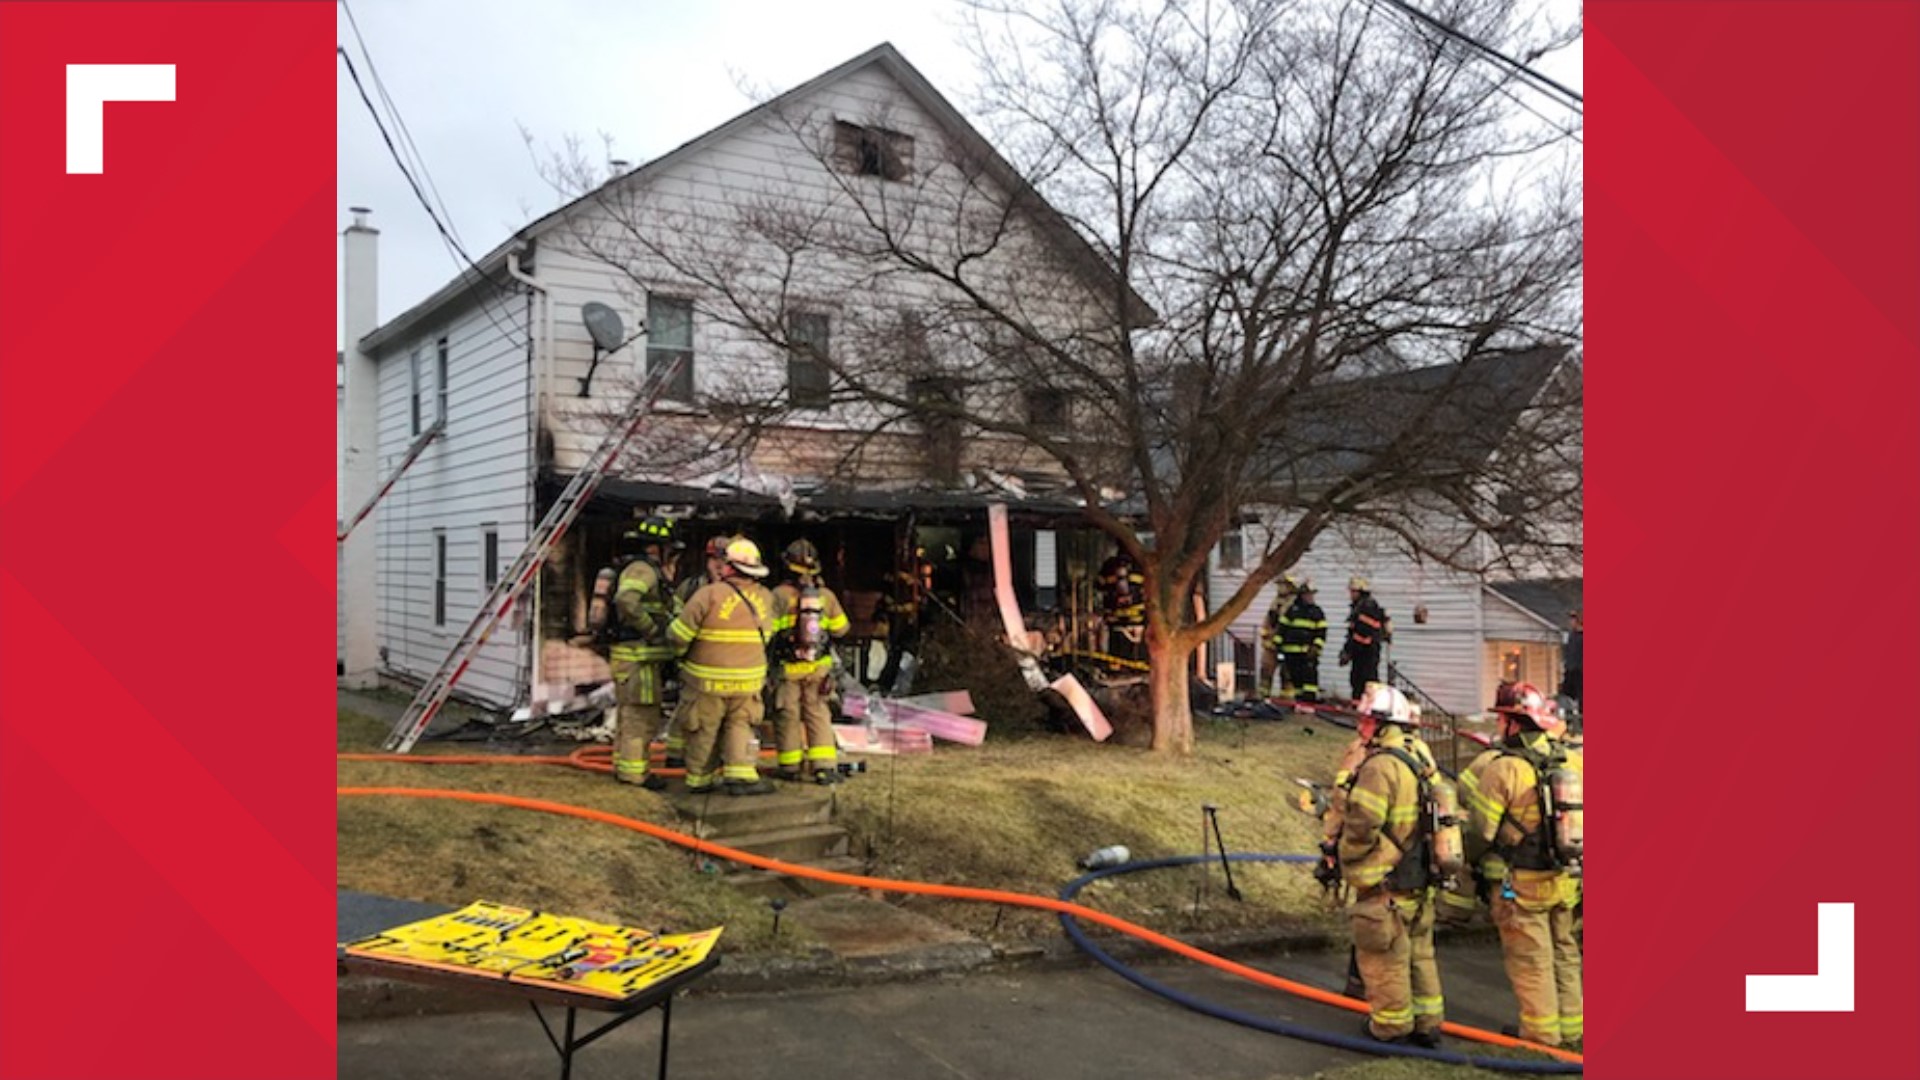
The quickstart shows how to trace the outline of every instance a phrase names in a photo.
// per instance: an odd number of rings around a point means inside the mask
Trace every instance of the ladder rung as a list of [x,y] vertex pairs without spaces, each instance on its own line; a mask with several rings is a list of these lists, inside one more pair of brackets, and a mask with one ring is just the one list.
[[682,361],[677,360],[651,376],[629,404],[619,423],[605,436],[580,470],[575,473],[534,531],[527,546],[486,598],[443,662],[426,681],[384,743],[386,750],[408,753],[451,694],[455,684],[501,622],[516,599],[528,587],[552,547],[569,528],[624,447],[639,430],[661,392],[669,384]]

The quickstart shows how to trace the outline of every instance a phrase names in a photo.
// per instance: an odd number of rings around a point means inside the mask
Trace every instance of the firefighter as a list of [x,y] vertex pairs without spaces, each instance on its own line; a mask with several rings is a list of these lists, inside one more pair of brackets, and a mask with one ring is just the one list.
[[1327,633],[1327,623],[1324,611],[1314,601],[1315,590],[1310,580],[1300,581],[1295,596],[1279,620],[1279,631],[1275,641],[1286,670],[1286,679],[1297,701],[1314,702],[1319,701],[1318,668]]
[[779,778],[796,782],[804,779],[803,760],[818,784],[832,784],[841,781],[829,704],[834,658],[828,641],[846,636],[851,623],[835,593],[820,582],[821,562],[813,543],[801,538],[788,546],[782,556],[789,577],[774,589],[774,656],[781,666],[775,693],[775,726]]
[[1392,640],[1391,621],[1371,594],[1369,582],[1364,577],[1353,576],[1349,583],[1351,606],[1347,627],[1347,637],[1339,658],[1340,666],[1352,665],[1350,677],[1353,699],[1358,702],[1368,684],[1379,680],[1382,648]]
[[[679,612],[699,589],[720,579],[726,548],[736,537],[725,533],[707,539],[703,551],[704,563],[702,572],[681,582],[675,590],[675,615]],[[692,695],[683,691],[678,698],[675,710],[669,721],[665,738],[665,767],[671,769],[684,769],[686,764],[684,719],[692,703]]]
[[1116,543],[1115,552],[1100,568],[1097,583],[1102,592],[1102,613],[1108,632],[1107,652],[1111,656],[1125,661],[1142,662],[1146,660],[1144,637],[1146,593],[1144,576],[1137,563]]
[[1467,856],[1478,867],[1487,888],[1494,921],[1502,941],[1505,966],[1519,1006],[1518,1036],[1549,1046],[1581,1047],[1583,1039],[1583,1004],[1580,944],[1575,935],[1575,909],[1580,901],[1580,881],[1555,840],[1556,821],[1543,814],[1542,779],[1553,780],[1557,769],[1583,773],[1581,755],[1557,741],[1566,729],[1551,703],[1534,685],[1522,683],[1495,707],[1501,723],[1501,744],[1480,754],[1461,774],[1460,791],[1468,813]]
[[616,690],[616,718],[613,761],[616,779],[657,791],[667,786],[664,778],[648,773],[648,749],[662,722],[661,694],[662,668],[675,654],[666,632],[671,615],[669,592],[676,562],[667,554],[685,547],[675,539],[674,522],[661,516],[649,516],[623,533],[619,549],[623,565],[618,570],[609,622],[609,662]]
[[758,581],[769,574],[756,544],[739,537],[729,543],[718,566],[720,578],[696,591],[668,628],[680,655],[683,692],[692,698],[683,718],[686,742],[688,791],[709,792],[720,782],[730,796],[770,794],[773,785],[760,779],[752,741],[754,728],[764,717],[767,647],[772,628],[773,598]]
[[1363,1032],[1377,1041],[1437,1047],[1445,1007],[1434,953],[1431,846],[1422,809],[1423,788],[1435,772],[1414,733],[1415,721],[1409,702],[1397,688],[1376,684],[1365,688],[1360,704],[1361,729],[1368,751],[1348,783],[1337,853],[1342,879],[1356,892],[1348,910],[1356,959],[1371,1012]]
[[887,628],[886,658],[877,684],[882,693],[894,693],[904,659],[919,647],[924,618],[932,597],[934,568],[923,547],[914,547],[911,567],[895,571],[889,582],[890,590],[886,600]]
[[1299,581],[1293,574],[1282,575],[1276,585],[1275,597],[1265,616],[1261,638],[1263,657],[1268,670],[1273,672],[1272,684],[1274,697],[1291,686],[1281,662],[1280,643],[1281,620],[1297,595]]

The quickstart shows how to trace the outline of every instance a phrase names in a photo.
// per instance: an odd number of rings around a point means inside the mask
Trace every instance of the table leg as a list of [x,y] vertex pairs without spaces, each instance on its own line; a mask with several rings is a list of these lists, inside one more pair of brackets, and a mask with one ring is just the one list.
[[562,1060],[561,1080],[570,1080],[571,1065],[575,1045],[574,1038],[575,1032],[576,1010],[572,1007],[567,1008],[564,1037],[564,1047],[561,1054]]
[[670,1043],[670,1030],[671,1008],[674,995],[669,993],[661,1005],[662,1021],[659,1074],[659,1080],[667,1080],[668,1072],[668,1055]]

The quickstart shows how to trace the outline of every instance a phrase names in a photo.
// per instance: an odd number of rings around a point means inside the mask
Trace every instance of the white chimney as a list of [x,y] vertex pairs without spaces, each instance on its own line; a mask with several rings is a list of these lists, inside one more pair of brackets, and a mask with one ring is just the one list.
[[[359,342],[378,327],[377,298],[377,231],[368,223],[369,209],[352,206],[353,223],[344,230],[344,310],[343,327],[345,362],[344,416],[339,476],[345,513],[349,519],[371,499],[378,484],[377,401],[377,368],[373,358],[360,351]],[[343,546],[340,589],[345,626],[342,683],[355,688],[373,687],[378,680],[376,511],[358,525]]]

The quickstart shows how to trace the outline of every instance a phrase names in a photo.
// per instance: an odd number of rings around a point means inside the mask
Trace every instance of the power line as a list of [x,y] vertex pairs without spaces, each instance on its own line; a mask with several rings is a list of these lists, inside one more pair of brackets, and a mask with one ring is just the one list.
[[388,92],[347,0],[339,0],[363,57],[376,92],[391,118],[400,137],[400,143],[408,153],[413,166],[423,178],[451,232],[458,240],[459,234],[443,197],[439,191],[400,111]]
[[397,147],[346,50],[337,46],[336,52],[346,66],[349,75],[374,121],[382,139],[409,186],[444,240],[465,264],[460,273],[460,281],[470,297],[475,300],[483,314],[503,338],[513,342],[515,336],[496,319],[489,307],[487,298],[474,291],[474,278],[500,288],[477,264],[453,235],[425,194]]
[[1403,0],[1384,0],[1390,5],[1414,19],[1466,45],[1506,67],[1539,89],[1577,111],[1583,111],[1583,95],[1468,35],[1434,18]]

